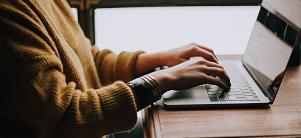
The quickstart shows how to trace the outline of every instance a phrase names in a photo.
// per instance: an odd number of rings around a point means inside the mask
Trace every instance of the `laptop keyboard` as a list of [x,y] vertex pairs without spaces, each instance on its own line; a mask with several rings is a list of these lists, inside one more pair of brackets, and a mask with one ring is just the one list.
[[218,102],[219,101],[259,101],[259,99],[255,92],[254,91],[242,75],[240,71],[234,65],[230,63],[231,64],[225,64],[224,67],[227,68],[227,72],[231,79],[231,86],[230,90],[226,91],[225,91],[217,86],[213,85],[206,84],[205,87],[205,88],[210,99],[212,101]]

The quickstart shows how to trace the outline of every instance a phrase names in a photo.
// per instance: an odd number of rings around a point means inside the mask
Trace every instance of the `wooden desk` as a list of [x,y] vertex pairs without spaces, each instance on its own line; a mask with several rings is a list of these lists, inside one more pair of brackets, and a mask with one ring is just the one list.
[[[301,137],[301,67],[289,67],[285,75],[284,79],[274,103],[269,109],[229,109],[207,110],[195,110],[167,111],[162,108],[162,101],[157,102],[154,106],[145,109],[143,113],[144,131],[145,137],[169,138],[186,137],[225,137],[248,136],[263,136],[267,137],[282,136]],[[239,59],[239,56],[222,56],[222,59],[231,60]]]

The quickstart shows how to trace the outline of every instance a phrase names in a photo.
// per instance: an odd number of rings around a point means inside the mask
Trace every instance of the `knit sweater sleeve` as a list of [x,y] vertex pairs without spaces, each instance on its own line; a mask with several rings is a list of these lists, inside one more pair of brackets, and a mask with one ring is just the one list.
[[[34,11],[36,10],[33,6],[22,1],[1,1],[0,4],[0,49],[1,79],[2,85],[6,89],[0,91],[1,97],[5,96],[5,98],[1,98],[1,107],[5,106],[11,112],[1,112],[0,114],[6,117],[19,125],[37,133],[39,137],[98,137],[112,132],[131,129],[136,123],[136,107],[133,95],[131,89],[123,82],[119,81],[105,87],[98,89],[90,89],[86,91],[79,90],[76,83],[66,78],[66,69],[64,63],[59,55],[59,51],[56,47],[56,45],[52,40],[51,35],[46,31],[42,21]],[[124,64],[133,64],[126,61]],[[121,57],[128,55],[122,54]],[[131,78],[127,76],[123,78]],[[124,63],[121,61],[114,61],[119,62]]]
[[127,82],[135,78],[136,77],[136,73],[135,68],[137,59],[140,54],[145,53],[142,51],[137,51],[132,53],[130,52],[126,52],[124,51],[117,55],[115,54],[111,51],[107,49],[102,50],[98,50],[96,47],[92,47],[92,52],[94,56],[95,63],[97,68],[98,74],[102,84],[105,85],[110,84],[115,81],[120,80]]

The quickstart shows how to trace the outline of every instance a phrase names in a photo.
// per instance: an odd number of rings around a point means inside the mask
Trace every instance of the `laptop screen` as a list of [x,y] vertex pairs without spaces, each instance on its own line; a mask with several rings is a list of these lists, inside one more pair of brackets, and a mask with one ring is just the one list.
[[276,94],[280,86],[284,73],[292,52],[293,46],[296,42],[298,37],[298,31],[292,28],[291,26],[270,13],[262,7],[250,38],[247,49],[243,58],[243,63],[246,68],[260,87],[265,94],[270,100],[272,102],[274,101]]

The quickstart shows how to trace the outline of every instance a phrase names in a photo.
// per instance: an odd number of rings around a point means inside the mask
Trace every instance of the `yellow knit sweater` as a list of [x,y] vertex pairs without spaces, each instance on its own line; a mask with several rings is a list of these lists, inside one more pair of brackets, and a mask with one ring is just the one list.
[[67,2],[63,0],[0,0],[0,7],[0,102],[0,126],[5,129],[0,130],[0,137],[7,137],[30,136],[34,135],[38,137],[100,137],[111,132],[130,129],[136,124],[136,106],[131,89],[124,82],[131,80],[135,73],[134,69],[137,57],[141,52],[132,53],[124,52],[118,55],[114,54],[108,50],[98,50],[92,47],[89,41],[85,36],[73,17]]

